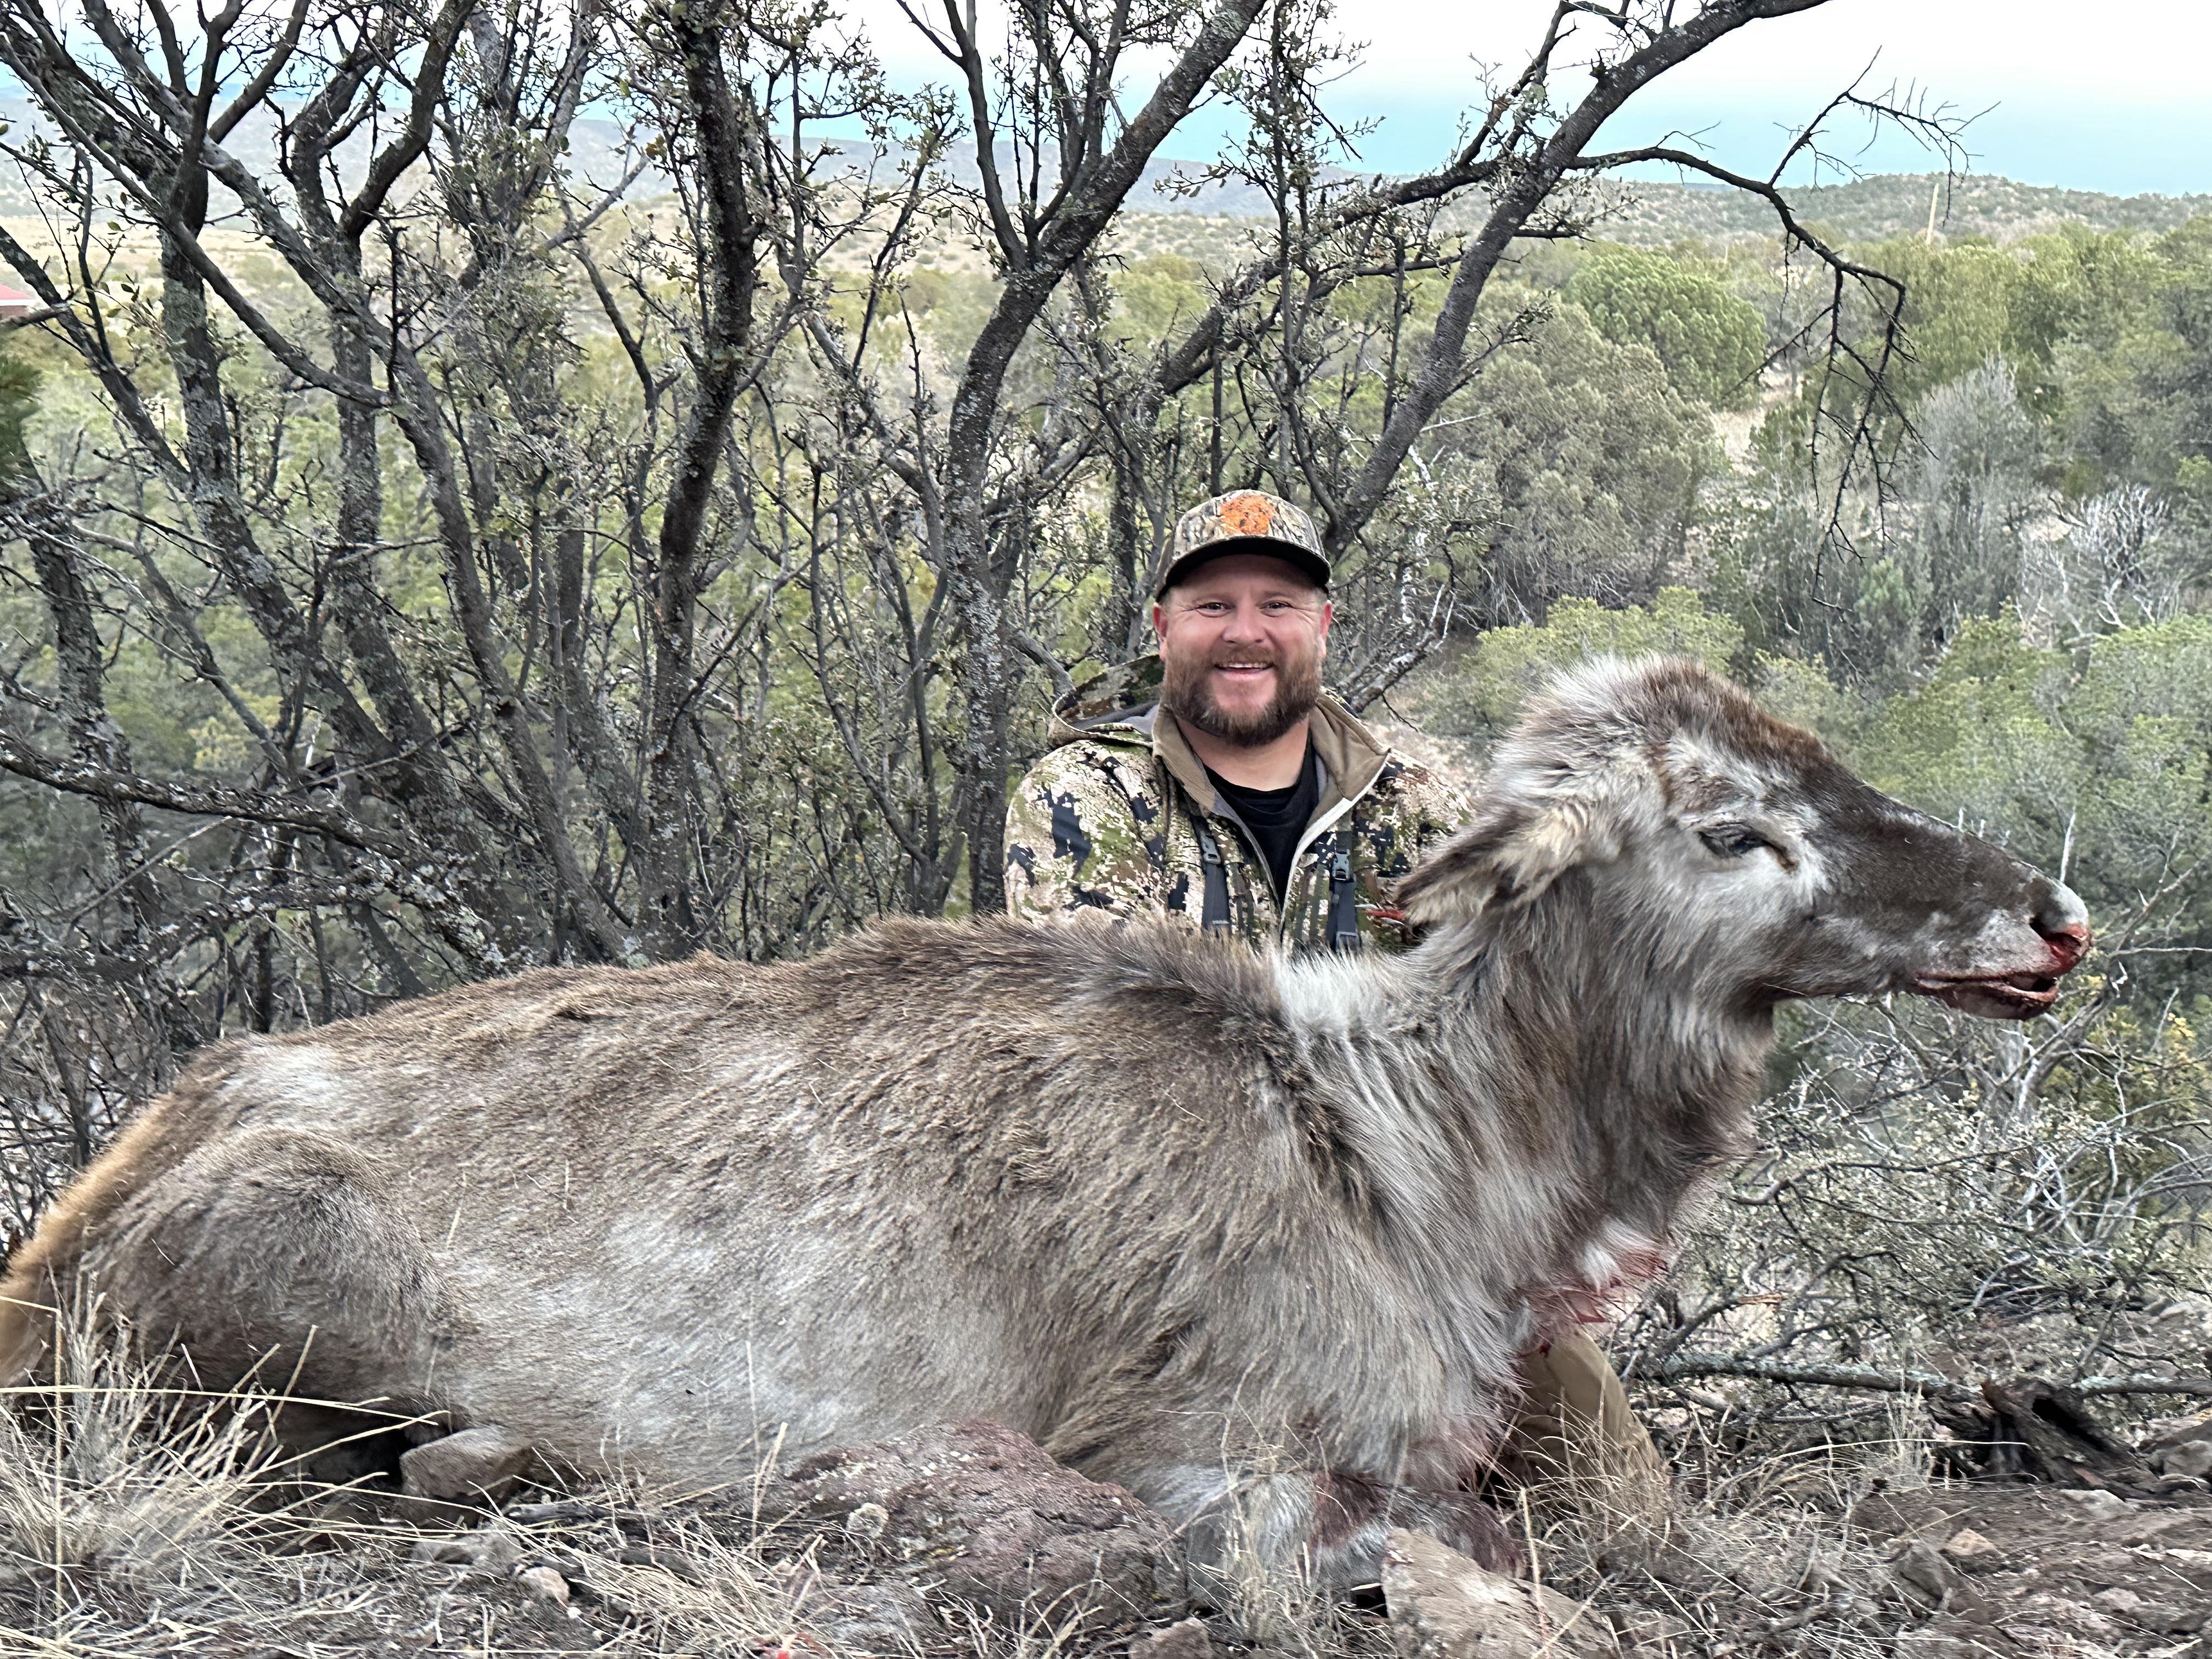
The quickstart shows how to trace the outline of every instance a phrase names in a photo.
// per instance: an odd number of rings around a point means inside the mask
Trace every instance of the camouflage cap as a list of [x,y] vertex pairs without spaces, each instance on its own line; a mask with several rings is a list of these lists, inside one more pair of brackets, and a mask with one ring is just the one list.
[[1237,553],[1258,553],[1284,560],[1324,589],[1330,580],[1330,568],[1313,520],[1305,511],[1279,496],[1256,490],[1239,490],[1219,495],[1186,512],[1178,520],[1154,592],[1161,594],[1200,564],[1217,557]]

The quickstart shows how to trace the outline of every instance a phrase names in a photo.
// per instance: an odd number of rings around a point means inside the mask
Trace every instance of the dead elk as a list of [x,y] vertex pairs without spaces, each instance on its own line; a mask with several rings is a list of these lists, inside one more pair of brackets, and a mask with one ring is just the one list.
[[325,1029],[212,1048],[54,1206],[0,1289],[0,1373],[33,1372],[49,1326],[33,1307],[91,1292],[149,1337],[173,1333],[204,1381],[290,1375],[299,1393],[507,1426],[557,1462],[702,1480],[746,1473],[770,1443],[789,1455],[950,1419],[989,1418],[1192,1525],[1195,1552],[1308,1557],[1328,1580],[1372,1577],[1388,1524],[1411,1516],[1477,1543],[1486,1520],[1468,1496],[1494,1437],[1516,1352],[1659,1262],[1686,1202],[1744,1146],[1777,1004],[1795,998],[1913,991],[1992,1018],[2042,1012],[2089,939],[2076,896],[1991,845],[1886,799],[1729,684],[1679,660],[1591,665],[1540,697],[1496,757],[1469,826],[1407,878],[1400,900],[1426,936],[1407,954],[1283,961],[1164,929],[889,922],[808,961],[759,968],[705,957],[647,970],[550,969],[459,989]]

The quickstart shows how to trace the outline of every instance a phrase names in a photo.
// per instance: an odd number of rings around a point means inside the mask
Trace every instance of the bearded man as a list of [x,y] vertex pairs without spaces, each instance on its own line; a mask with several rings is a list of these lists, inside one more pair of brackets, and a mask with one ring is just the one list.
[[[1159,919],[1289,951],[1401,949],[1411,941],[1391,889],[1430,847],[1466,819],[1466,803],[1429,771],[1395,755],[1322,686],[1332,617],[1329,565],[1309,515],[1281,497],[1247,489],[1210,500],[1180,518],[1158,580],[1152,617],[1160,650],[1079,688],[1054,707],[1053,750],[1025,776],[1010,804],[1006,838],[1008,908],[1018,916]],[[1583,1336],[1570,1333],[1523,1356],[1524,1401],[1500,1467],[1521,1478],[1560,1481],[1600,1522],[1656,1524],[1663,1512],[1666,1472],[1602,1353]]]

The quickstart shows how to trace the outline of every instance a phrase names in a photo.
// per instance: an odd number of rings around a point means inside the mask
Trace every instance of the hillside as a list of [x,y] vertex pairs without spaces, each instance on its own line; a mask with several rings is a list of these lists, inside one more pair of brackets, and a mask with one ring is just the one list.
[[[2067,222],[2101,230],[2133,229],[2160,233],[2212,210],[2212,195],[2123,197],[2026,185],[1996,176],[1961,176],[1944,185],[1939,174],[1883,174],[1841,184],[1795,189],[1790,196],[1805,222],[1844,241],[1866,241],[1926,231],[1933,199],[1936,233],[1949,239],[1984,238],[2001,242],[2041,233]],[[1758,199],[1719,186],[1640,179],[1616,184],[1617,205],[1600,233],[1628,242],[1660,246],[1683,239],[1727,241],[1771,235],[1772,212]]]
[[[1971,175],[1944,181],[1936,174],[1878,174],[1840,184],[1796,187],[1790,192],[1803,220],[1834,238],[1856,243],[1924,232],[1931,222],[1943,237],[2008,241],[2072,222],[2099,229],[2163,232],[2212,210],[2212,194],[2118,196],[2028,185],[1996,176]],[[1134,239],[1149,252],[1171,252],[1204,259],[1272,220],[1273,210],[1263,190],[1242,181],[1207,179],[1205,161],[1155,157],[1132,194],[1131,214],[1139,219],[1196,221],[1192,224],[1155,223]],[[1656,179],[1606,180],[1596,187],[1609,206],[1595,229],[1601,236],[1636,245],[1664,246],[1685,240],[1726,243],[1770,237],[1775,229],[1771,211],[1758,199],[1710,183]],[[635,161],[639,134],[614,121],[586,117],[570,128],[568,157],[572,178],[585,190],[603,189],[623,180]],[[276,174],[276,117],[262,109],[231,135],[227,147],[264,179]],[[0,96],[0,130],[22,140],[59,136],[26,98]],[[31,218],[49,207],[14,167],[0,167],[0,214]],[[971,185],[978,176],[973,144],[955,144],[945,154],[943,170],[955,184]],[[627,193],[640,202],[666,193],[670,182],[656,167],[641,170]],[[368,135],[356,133],[338,152],[342,170],[366,164]],[[1351,184],[1357,175],[1337,172],[1330,183]],[[225,194],[219,212],[232,207]]]

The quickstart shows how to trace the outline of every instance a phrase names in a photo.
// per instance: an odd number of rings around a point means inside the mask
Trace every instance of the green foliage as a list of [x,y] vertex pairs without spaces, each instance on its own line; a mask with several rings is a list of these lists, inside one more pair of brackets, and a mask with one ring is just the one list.
[[1926,683],[1885,701],[1853,756],[1871,783],[1941,816],[2044,843],[2064,831],[2066,808],[2081,785],[2075,747],[2046,705],[2063,693],[2066,664],[2056,653],[2039,652],[2023,644],[2009,617],[1968,623]]
[[1912,240],[1880,245],[1866,253],[1871,263],[1903,281],[1906,292],[1904,321],[1909,333],[1911,361],[1900,368],[1905,390],[1917,393],[1957,379],[1994,356],[2024,356],[2014,331],[2014,306],[2027,278],[2022,258],[2011,250],[1975,245],[1929,246]]
[[1911,397],[1968,374],[1992,357],[2002,357],[2026,370],[2027,390],[2041,413],[2054,413],[2061,396],[2051,369],[2062,348],[2075,342],[2111,352],[2151,317],[2168,272],[2166,259],[2140,235],[2129,232],[2100,233],[2076,226],[2000,246],[1974,241],[1929,244],[1917,237],[1884,241],[1856,252],[1863,261],[1899,279],[1906,289],[1905,314],[1911,360],[1901,367],[1900,389]]
[[[1894,367],[1893,388],[1907,407],[2002,359],[2014,368],[2021,402],[2046,428],[2049,480],[2075,498],[2134,481],[2191,500],[2212,477],[2212,471],[2190,465],[2212,458],[2212,221],[2195,220],[2160,237],[2071,226],[2001,246],[1974,243],[1928,245],[1920,238],[1899,238],[1857,251],[1860,258],[1905,283],[1907,359]],[[1870,341],[1875,319],[1860,319],[1862,337]]]
[[[2047,868],[2063,867],[2109,933],[2148,908],[2159,927],[2191,938],[2212,922],[2212,886],[2190,875],[2212,856],[2212,823],[2203,807],[2212,787],[2212,617],[2191,614],[2106,634],[2076,655],[2024,644],[2010,616],[1968,623],[1925,681],[1881,703],[1849,751],[1872,782],[1915,805],[2002,841]],[[2203,991],[2203,966],[2192,952],[2154,952],[2130,966],[2142,989]]]
[[1650,604],[1608,609],[1589,599],[1565,598],[1554,604],[1543,624],[1497,629],[1486,633],[1431,694],[1439,727],[1458,734],[1492,738],[1510,726],[1525,698],[1555,673],[1593,656],[1632,657],[1658,653],[1687,657],[1718,672],[1729,672],[1745,649],[1743,631],[1731,618],[1708,610],[1692,589],[1662,587]]
[[1709,563],[1705,587],[1713,605],[1734,617],[1757,652],[1819,659],[1855,690],[1891,689],[1907,683],[1923,661],[1928,588],[1917,544],[1902,538],[1859,549],[1839,548],[1826,523],[1826,503],[1792,477],[1786,464],[1768,464],[1709,509],[1706,526]]
[[2124,361],[2127,379],[2114,387],[2108,374],[2096,382],[2117,394],[2096,411],[2125,434],[2124,453],[2112,454],[2107,443],[2108,471],[2169,490],[2180,483],[2179,467],[2212,458],[2212,220],[2197,220],[2160,240],[2158,249],[2166,276],[2159,293],[2155,330],[2143,330],[2129,341]]
[[1605,337],[1619,344],[1643,344],[1655,351],[1674,384],[1684,394],[1716,407],[1736,407],[1749,400],[1766,347],[1765,328],[1759,313],[1726,283],[1668,256],[1625,249],[1602,254],[1584,263],[1567,282],[1565,293]]
[[1532,342],[1495,356],[1469,389],[1446,406],[1438,454],[1462,457],[1498,528],[1478,614],[1500,620],[1536,617],[1561,592],[1593,592],[1613,602],[1649,593],[1693,514],[1698,488],[1720,459],[1708,417],[1672,386],[1650,347],[1610,343],[1574,306],[1561,306]]
[[1205,281],[1205,269],[1196,260],[1174,254],[1163,254],[1130,262],[1115,278],[1115,319],[1128,324],[1146,341],[1163,340],[1203,313],[1212,300]]
[[1920,451],[1917,494],[1923,505],[1919,534],[1912,543],[1916,584],[1923,597],[1917,621],[1923,641],[1948,635],[1963,618],[1992,616],[2019,588],[2022,535],[2041,505],[2037,477],[2039,434],[2032,416],[2019,401],[2012,368],[2002,358],[1995,357],[1927,395],[1917,411]]

